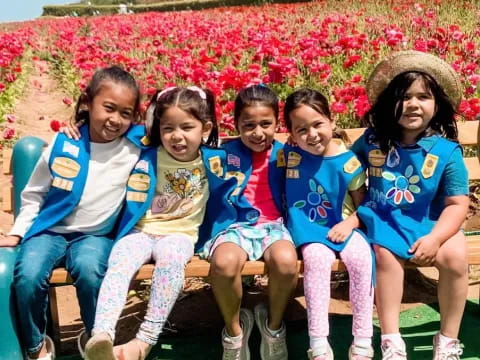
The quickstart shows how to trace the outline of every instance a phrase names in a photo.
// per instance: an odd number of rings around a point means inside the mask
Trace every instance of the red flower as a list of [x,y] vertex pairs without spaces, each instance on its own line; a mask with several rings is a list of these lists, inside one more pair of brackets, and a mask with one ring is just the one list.
[[5,128],[3,132],[3,138],[6,140],[12,139],[13,138],[15,134],[15,130],[12,128]]
[[337,113],[341,114],[346,113],[347,109],[347,107],[344,103],[340,102],[335,102],[331,105],[331,109],[333,113]]
[[62,100],[65,105],[70,106],[71,106],[72,102],[72,100],[70,98],[64,97]]
[[57,120],[52,120],[50,123],[50,127],[54,132],[58,132],[59,131],[61,127],[61,123]]

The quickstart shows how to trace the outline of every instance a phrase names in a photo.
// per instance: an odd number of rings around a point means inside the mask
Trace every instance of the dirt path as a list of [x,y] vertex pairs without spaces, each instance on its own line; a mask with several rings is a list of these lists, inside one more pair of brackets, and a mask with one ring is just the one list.
[[[41,61],[35,61],[33,71],[28,82],[24,93],[15,106],[14,114],[16,118],[14,125],[16,131],[19,137],[30,136],[36,136],[48,142],[53,138],[54,133],[50,128],[50,121],[55,119],[59,121],[67,121],[73,113],[73,107],[68,107],[61,101],[65,96],[58,88],[56,80],[49,75],[47,62]],[[0,210],[0,228],[6,231],[8,231],[13,223],[13,215]],[[0,188],[2,189],[10,184],[12,178],[2,173],[0,176]]]

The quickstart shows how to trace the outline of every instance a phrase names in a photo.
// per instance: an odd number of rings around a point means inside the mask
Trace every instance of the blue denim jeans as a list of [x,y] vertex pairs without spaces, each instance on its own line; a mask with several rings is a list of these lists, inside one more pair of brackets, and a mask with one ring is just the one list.
[[23,242],[20,246],[14,272],[14,286],[18,311],[18,323],[23,344],[28,354],[38,351],[44,342],[46,327],[46,315],[48,300],[49,279],[54,268],[60,266],[64,266],[73,278],[80,307],[81,317],[89,334],[93,327],[98,294],[102,281],[107,269],[108,259],[113,243],[111,238],[104,236],[96,236],[79,233],[60,234],[46,231]]

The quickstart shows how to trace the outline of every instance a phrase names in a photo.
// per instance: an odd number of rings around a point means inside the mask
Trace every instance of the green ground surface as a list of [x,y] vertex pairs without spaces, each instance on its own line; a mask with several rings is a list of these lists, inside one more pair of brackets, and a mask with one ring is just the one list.
[[[422,305],[402,313],[400,320],[402,333],[406,341],[410,360],[432,360],[432,337],[439,327],[439,321],[438,304]],[[185,359],[206,360],[221,359],[221,348],[219,334],[207,334],[202,336],[178,337],[163,337],[147,359],[152,360],[176,360]],[[460,335],[464,347],[463,360],[480,360],[480,307],[477,300],[467,302]],[[347,359],[347,354],[351,339],[351,316],[332,315],[330,319],[331,330],[330,341],[337,359]],[[293,323],[288,326],[288,339],[289,359],[301,360],[307,359],[306,352],[308,345],[308,336],[306,326],[306,322]],[[260,336],[255,328],[249,342],[252,351],[251,360],[260,360],[258,352]],[[377,321],[375,322],[374,335],[374,349],[379,349],[378,345],[380,332]],[[78,356],[61,357],[61,360],[81,360]],[[378,350],[375,359],[380,359]]]

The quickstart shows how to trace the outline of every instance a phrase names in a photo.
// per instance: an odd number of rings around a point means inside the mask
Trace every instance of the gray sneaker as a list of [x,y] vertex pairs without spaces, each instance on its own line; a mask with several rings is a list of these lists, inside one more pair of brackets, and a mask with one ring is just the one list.
[[266,305],[262,303],[256,305],[254,310],[256,323],[261,335],[261,339],[260,352],[262,360],[288,360],[288,352],[286,342],[286,330],[284,325],[282,322],[281,331],[274,336],[273,337],[267,329],[268,313]]
[[241,308],[240,311],[240,323],[242,328],[243,336],[241,340],[236,342],[233,338],[228,335],[224,328],[222,332],[222,337],[223,353],[222,360],[250,360],[250,350],[249,352],[248,342],[254,322],[254,317],[251,311],[247,309]]

